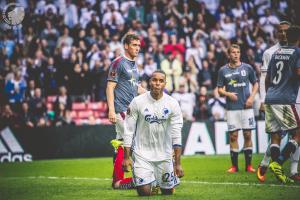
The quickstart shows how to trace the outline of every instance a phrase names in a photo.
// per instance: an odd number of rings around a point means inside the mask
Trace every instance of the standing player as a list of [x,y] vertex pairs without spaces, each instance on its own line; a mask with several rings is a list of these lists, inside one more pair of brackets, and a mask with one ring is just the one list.
[[[252,154],[252,149],[251,130],[255,128],[255,121],[253,107],[253,101],[256,94],[258,90],[258,84],[255,72],[249,64],[243,63],[240,60],[240,48],[237,44],[232,44],[228,50],[229,58],[229,63],[224,66],[219,70],[218,75],[218,91],[220,95],[226,96],[227,120],[228,128],[230,136],[230,153],[232,165],[230,169],[226,172],[233,173],[238,172],[238,157],[239,151],[238,136],[238,132],[241,128],[243,130],[244,142],[244,152],[246,164],[246,171],[252,173],[256,170],[251,166]],[[250,82],[253,86],[250,92]]]
[[[271,134],[271,143],[270,148],[272,161],[269,167],[275,175],[277,179],[283,183],[293,182],[293,180],[287,177],[282,170],[282,164],[290,157],[291,153],[294,153],[298,147],[300,142],[300,87],[300,51],[299,47],[300,43],[300,27],[296,26],[291,26],[287,31],[287,36],[288,46],[283,46],[273,54],[272,58],[269,64],[265,83],[267,92],[265,100],[266,126],[266,132]],[[280,156],[280,146],[281,138],[280,133],[283,131],[287,131],[291,134],[291,138],[282,151]]]
[[108,76],[107,80],[108,80],[106,91],[108,105],[109,111],[108,118],[109,116],[109,121],[115,124],[116,132],[117,133],[116,140],[111,141],[116,153],[114,161],[113,180],[112,186],[116,189],[126,189],[133,188],[132,178],[124,178],[124,172],[122,168],[122,164],[124,156],[124,151],[122,145],[124,126],[125,113],[129,104],[134,97],[141,93],[146,91],[137,84],[139,79],[138,70],[136,65],[135,60],[138,55],[140,48],[140,41],[137,35],[129,33],[123,37],[123,42],[125,53],[124,55],[117,58],[113,61],[110,67]]
[[[180,163],[181,151],[181,131],[183,124],[182,114],[178,103],[174,98],[168,95],[163,92],[166,84],[166,74],[162,71],[155,71],[152,75],[150,81],[150,91],[133,99],[127,112],[125,127],[124,143],[125,151],[125,157],[123,163],[125,172],[131,164],[130,155],[130,151],[132,148],[133,172],[134,181],[137,188],[138,195],[143,196],[147,196],[151,195],[151,183],[156,182],[160,187],[163,195],[169,195],[173,194],[174,188],[178,183],[177,177],[183,177],[183,170]],[[175,161],[173,166],[172,155],[174,148]]]
[[[265,90],[265,79],[267,72],[268,66],[272,56],[280,47],[285,45],[287,44],[286,31],[289,27],[290,23],[286,21],[281,21],[278,27],[277,33],[278,39],[278,43],[266,50],[263,55],[263,64],[261,68],[260,86],[261,108],[264,112],[264,106],[263,101],[264,103],[266,93]],[[266,174],[270,161],[271,157],[270,152],[270,142],[268,146],[268,147],[263,159],[258,167],[257,172],[257,178],[258,178],[260,182],[264,182],[266,178]],[[300,148],[298,148],[295,153],[291,155],[290,178],[300,181],[300,177],[298,173],[298,165]],[[282,137],[287,137],[286,132],[282,132]]]

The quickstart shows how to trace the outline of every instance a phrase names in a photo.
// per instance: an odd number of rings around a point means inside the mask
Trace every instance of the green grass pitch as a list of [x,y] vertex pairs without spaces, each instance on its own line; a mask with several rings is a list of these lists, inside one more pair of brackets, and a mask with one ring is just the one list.
[[[140,199],[137,195],[135,190],[115,190],[111,189],[112,158],[96,158],[92,159],[49,160],[39,161],[35,161],[31,163],[8,163],[0,164],[0,200],[21,200],[25,199],[32,200],[44,200],[53,199],[70,200],[95,199],[99,200],[106,199],[118,199],[122,200],[131,199]],[[226,171],[230,164],[229,156],[187,156],[182,158],[182,162],[185,172],[185,176],[173,196],[164,196],[158,195],[150,197],[149,199],[182,199],[186,200],[195,199],[207,200],[210,199],[214,200],[227,199],[234,200],[249,199],[253,200],[268,199],[276,200],[279,199],[289,199],[294,200],[299,199],[300,193],[300,185],[295,184],[286,186],[280,185],[272,174],[268,171],[266,183],[260,184],[257,180],[255,174],[251,174],[244,172],[244,159],[242,153],[239,157],[240,167],[240,172],[235,174],[227,174]],[[253,155],[253,165],[256,167],[263,155]],[[287,162],[285,170],[287,173],[289,165]]]

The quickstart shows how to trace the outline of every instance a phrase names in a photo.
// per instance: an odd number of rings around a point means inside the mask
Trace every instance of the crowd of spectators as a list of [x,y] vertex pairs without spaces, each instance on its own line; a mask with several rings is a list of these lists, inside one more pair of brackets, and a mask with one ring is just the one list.
[[[275,28],[281,20],[287,20],[293,23],[299,22],[299,16],[296,12],[296,0],[152,0],[137,0],[133,1],[117,0],[18,0],[25,9],[25,16],[22,24],[11,28],[1,20],[0,45],[0,103],[1,107],[0,126],[6,123],[29,127],[68,124],[72,121],[69,113],[72,102],[105,101],[106,78],[110,63],[123,52],[121,38],[127,31],[134,32],[140,36],[142,46],[140,55],[137,60],[142,85],[147,88],[149,77],[154,70],[161,69],[167,73],[167,84],[166,88],[179,102],[186,120],[225,120],[225,99],[219,96],[215,89],[218,69],[227,62],[227,47],[233,43],[240,44],[242,51],[242,61],[250,64],[259,73],[264,50],[276,42]],[[54,112],[47,112],[45,100],[48,96],[57,96],[54,107]],[[3,9],[7,4],[15,1],[3,0],[0,4]]]

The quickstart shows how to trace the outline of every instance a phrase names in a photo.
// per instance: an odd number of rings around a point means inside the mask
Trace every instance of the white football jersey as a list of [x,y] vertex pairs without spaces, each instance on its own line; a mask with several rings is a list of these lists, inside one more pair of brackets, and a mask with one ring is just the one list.
[[132,147],[133,153],[138,155],[149,161],[160,161],[170,159],[172,158],[173,149],[173,145],[181,145],[181,131],[183,124],[183,117],[178,102],[172,97],[164,93],[162,97],[158,100],[153,99],[149,91],[134,98],[130,104],[126,115],[124,127],[124,147]]
[[261,102],[264,102],[266,94],[265,87],[265,80],[269,63],[275,51],[276,51],[281,47],[279,43],[278,43],[267,49],[263,54],[263,59],[262,57],[263,63],[263,65],[261,67],[260,72],[261,70],[260,83],[260,96]]

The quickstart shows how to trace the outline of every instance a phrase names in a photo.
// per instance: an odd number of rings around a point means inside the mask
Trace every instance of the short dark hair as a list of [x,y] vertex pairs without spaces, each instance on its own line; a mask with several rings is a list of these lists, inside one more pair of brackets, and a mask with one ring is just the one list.
[[289,45],[294,44],[300,39],[300,26],[294,25],[293,25],[289,27],[286,32],[287,38],[288,43]]
[[153,74],[158,73],[160,73],[164,75],[166,80],[166,73],[162,70],[156,70],[152,73],[151,78],[153,77]]
[[127,44],[128,45],[132,42],[130,41],[136,40],[140,40],[138,36],[139,35],[137,35],[133,33],[128,33],[124,35],[123,40],[123,45]]
[[232,44],[228,49],[227,51],[229,55],[229,53],[230,53],[232,48],[235,48],[240,50],[240,46],[237,44]]

